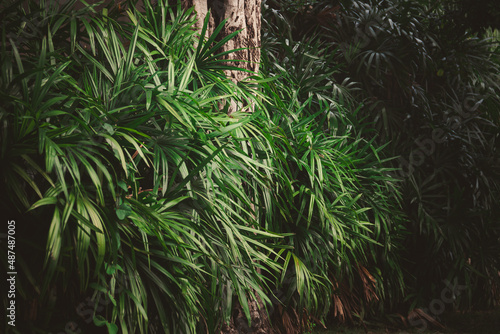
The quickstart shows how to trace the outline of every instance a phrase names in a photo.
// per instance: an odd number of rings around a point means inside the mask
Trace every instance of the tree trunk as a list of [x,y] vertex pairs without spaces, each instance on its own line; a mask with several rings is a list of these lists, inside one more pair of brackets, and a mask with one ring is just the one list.
[[[198,19],[196,26],[200,32],[209,9],[211,15],[207,34],[211,34],[215,27],[219,25],[225,18],[227,21],[221,32],[221,36],[226,36],[231,33],[238,30],[242,30],[238,35],[222,47],[222,52],[234,49],[243,48],[247,49],[235,52],[228,55],[226,59],[231,60],[242,60],[246,61],[235,63],[236,66],[256,73],[259,71],[261,36],[261,0],[183,0],[183,4],[187,7],[194,6]],[[251,74],[241,71],[227,71],[226,75],[236,83],[248,77]]]
[[[198,19],[195,24],[195,27],[199,30],[197,31],[201,31],[203,24],[205,18],[208,13],[209,5],[208,7],[207,1],[212,2],[209,0],[183,0],[182,3],[184,9],[194,7],[195,11],[197,14],[197,19]],[[212,21],[209,25],[208,34],[210,34],[213,30],[213,16],[211,16],[210,20]],[[216,2],[218,1],[213,1]]]
[[[226,23],[220,34],[219,39],[241,29],[239,34],[223,46],[221,52],[242,48],[246,49],[228,54],[226,60],[243,60],[243,62],[236,62],[231,65],[257,73],[259,70],[261,38],[261,0],[182,0],[184,8],[194,7],[197,14],[197,22],[195,26],[200,33],[206,16],[210,12],[207,36],[211,34],[218,25],[226,18]],[[232,317],[229,323],[224,324],[220,334],[231,334],[235,333],[242,334],[250,333],[255,334],[268,334],[273,333],[263,302],[258,297],[257,300],[250,300],[249,305],[251,317],[251,326],[248,326],[248,322],[239,303],[233,307]],[[224,73],[235,83],[245,79],[252,74],[247,72],[229,70]],[[229,114],[235,111],[238,107],[232,103],[229,109]]]

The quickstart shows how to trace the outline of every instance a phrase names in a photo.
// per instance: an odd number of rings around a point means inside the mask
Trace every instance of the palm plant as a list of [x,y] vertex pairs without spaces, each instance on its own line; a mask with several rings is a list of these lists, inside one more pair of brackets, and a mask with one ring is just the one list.
[[[230,99],[255,100],[254,95],[225,79],[222,70],[226,68],[217,59],[217,50],[224,41],[211,45],[215,35],[205,41],[194,34],[190,13],[171,8],[163,2],[154,7],[147,2],[145,12],[129,11],[130,24],[117,21],[90,8],[73,14],[71,5],[59,7],[41,2],[38,6],[30,2],[31,15],[45,17],[35,28],[37,37],[30,39],[24,25],[15,24],[16,14],[3,32],[2,71],[2,122],[5,130],[2,137],[2,184],[10,193],[1,201],[7,206],[16,205],[12,214],[25,216],[24,228],[32,228],[35,215],[41,221],[36,226],[40,233],[19,237],[26,247],[19,257],[27,275],[20,280],[21,303],[33,305],[33,311],[22,315],[30,319],[20,330],[44,330],[85,329],[93,324],[105,325],[109,332],[148,332],[156,328],[168,332],[194,333],[203,329],[214,333],[229,316],[235,295],[249,317],[247,296],[255,294],[267,302],[264,280],[258,266],[272,275],[280,266],[267,255],[274,253],[272,246],[279,235],[259,229],[253,205],[267,185],[265,178],[271,168],[248,157],[249,150],[255,150],[252,141],[238,135],[243,127],[259,133],[251,123],[255,116],[240,112],[229,117],[218,111],[219,104]],[[38,256],[26,257],[31,250]]]
[[[221,46],[238,33],[219,39],[220,25],[211,36],[205,36],[208,21],[197,35],[191,12],[168,6],[166,1],[145,2],[144,10],[125,10],[92,6],[75,11],[76,0],[65,3],[27,1],[25,7],[14,1],[2,5],[0,14],[7,19],[2,27],[0,97],[2,190],[2,209],[17,220],[19,247],[17,262],[24,272],[17,285],[24,323],[17,328],[22,331],[95,331],[95,326],[105,326],[108,332],[216,333],[230,320],[235,303],[250,321],[250,300],[261,300],[275,319],[282,319],[276,330],[292,332],[303,327],[308,316],[323,318],[329,311],[342,318],[360,316],[400,303],[405,293],[399,252],[402,237],[410,248],[403,256],[418,272],[406,267],[406,282],[413,282],[417,305],[437,291],[419,292],[420,283],[456,277],[469,281],[469,304],[497,301],[471,297],[488,280],[487,290],[498,286],[498,210],[494,200],[498,195],[498,97],[496,49],[481,39],[467,34],[450,44],[425,16],[428,7],[385,1],[374,4],[357,2],[330,33],[317,26],[307,26],[314,36],[292,29],[278,37],[270,28],[263,43],[270,46],[263,56],[263,73],[236,84],[226,78],[223,71],[236,69],[222,60]],[[432,134],[440,128],[440,145],[398,185],[394,156],[415,151],[414,134]],[[276,11],[265,14],[267,21],[291,27],[293,19]],[[320,12],[321,1],[311,1],[311,12],[301,3],[305,16]],[[239,105],[241,110],[227,116],[228,105]],[[340,45],[331,44],[334,35]],[[411,234],[406,236],[402,221]]]
[[[489,281],[485,290],[490,291],[498,284],[498,262],[492,252],[498,252],[498,220],[493,216],[497,209],[492,204],[497,195],[498,183],[497,141],[498,127],[496,112],[498,108],[498,63],[494,63],[497,57],[490,41],[465,30],[462,34],[455,34],[459,30],[446,16],[443,6],[421,2],[375,1],[370,2],[356,2],[341,15],[340,24],[331,27],[341,51],[340,57],[348,63],[348,75],[361,83],[365,107],[360,114],[374,121],[382,142],[390,141],[391,154],[403,156],[398,167],[402,166],[404,209],[409,218],[407,226],[411,233],[406,243],[410,247],[404,257],[409,261],[407,281],[414,287],[415,294],[408,297],[416,305],[423,306],[438,295],[443,287],[442,281],[458,277],[468,285],[467,298],[459,298],[457,305],[494,305],[499,298],[479,288],[480,282]],[[476,249],[481,255],[478,261]]]
[[[273,75],[279,74],[291,81],[284,87],[296,87],[296,91],[285,100],[299,101],[300,106],[309,96],[324,100],[332,96],[351,105],[363,104],[361,108],[345,112],[353,132],[377,145],[388,145],[380,153],[382,157],[402,156],[400,160],[386,160],[385,167],[403,168],[393,175],[401,177],[402,204],[408,219],[405,225],[409,233],[404,241],[409,247],[402,255],[406,262],[405,280],[413,293],[392,293],[388,305],[395,311],[405,295],[409,305],[423,306],[438,295],[443,287],[442,281],[458,278],[468,283],[467,298],[460,298],[456,305],[498,304],[498,295],[490,292],[498,290],[498,263],[493,253],[498,251],[498,223],[495,215],[497,208],[492,204],[497,196],[498,159],[497,154],[498,118],[498,50],[493,42],[459,26],[444,2],[412,1],[354,1],[339,3],[340,9],[328,1],[294,2],[301,10],[295,11],[268,0],[269,10],[264,16],[269,25],[265,34],[269,72]],[[325,113],[338,120],[337,113],[327,109]],[[325,88],[337,85],[336,94]],[[313,111],[321,110],[312,99]],[[489,281],[484,291],[478,286]],[[311,84],[301,78],[309,78]]]
[[[285,269],[277,287],[277,297],[290,306],[278,312],[277,321],[282,320],[281,331],[290,330],[289,319],[295,318],[295,327],[299,329],[301,322],[299,314],[303,308],[320,319],[330,312],[340,319],[347,319],[356,316],[363,318],[376,300],[390,303],[400,299],[404,289],[397,251],[401,236],[398,194],[394,180],[389,177],[390,170],[383,168],[382,149],[363,139],[364,131],[370,130],[366,123],[356,117],[355,100],[356,87],[348,79],[337,81],[343,71],[330,55],[336,51],[318,37],[307,36],[302,41],[294,41],[292,34],[282,30],[276,35],[270,26],[263,41],[263,71],[274,80],[265,85],[266,96],[274,98],[269,106],[276,133],[273,146],[278,148],[275,163],[281,182],[276,207],[273,230],[293,232],[294,236],[287,239],[294,250],[283,251]],[[278,26],[286,27],[286,18],[279,12],[264,13],[267,22],[285,21]],[[382,272],[391,272],[386,277]]]

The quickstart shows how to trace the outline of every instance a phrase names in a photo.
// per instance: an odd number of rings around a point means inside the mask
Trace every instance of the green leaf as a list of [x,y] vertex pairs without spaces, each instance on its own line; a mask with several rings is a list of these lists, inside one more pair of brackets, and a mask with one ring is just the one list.
[[130,206],[128,204],[124,203],[123,204],[119,206],[116,210],[116,214],[118,218],[118,219],[123,220],[132,214],[132,210]]
[[100,315],[95,315],[97,316],[93,317],[93,321],[96,326],[101,327],[106,326],[108,330],[108,334],[117,334],[118,332],[118,328],[116,324],[108,322],[107,320]]

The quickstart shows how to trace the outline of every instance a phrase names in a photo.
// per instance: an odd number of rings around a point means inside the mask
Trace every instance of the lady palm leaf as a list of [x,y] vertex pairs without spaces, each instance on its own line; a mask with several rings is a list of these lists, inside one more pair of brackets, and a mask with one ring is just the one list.
[[[391,142],[389,147],[394,154],[401,154],[405,158],[426,152],[423,161],[410,163],[411,171],[402,180],[403,207],[408,216],[406,226],[413,234],[407,238],[417,250],[425,249],[430,256],[417,257],[410,255],[420,253],[413,250],[403,256],[423,265],[416,270],[414,263],[406,269],[418,277],[417,281],[409,280],[415,286],[425,284],[426,288],[417,293],[421,298],[424,294],[428,298],[436,293],[428,282],[437,282],[455,275],[471,278],[464,259],[474,252],[470,248],[473,243],[467,236],[480,234],[478,225],[470,226],[469,232],[463,223],[464,219],[476,220],[476,213],[481,205],[473,200],[475,196],[465,189],[478,189],[469,182],[474,173],[468,169],[472,164],[471,155],[476,162],[483,159],[479,157],[495,145],[490,134],[496,126],[488,121],[479,126],[484,121],[483,114],[474,111],[482,104],[484,113],[497,103],[496,93],[488,95],[485,100],[477,94],[487,86],[490,91],[496,91],[496,83],[486,84],[494,80],[497,70],[493,70],[495,55],[490,53],[487,41],[470,33],[456,34],[458,27],[448,19],[445,8],[439,5],[425,8],[417,3],[405,4],[398,1],[384,1],[382,6],[377,2],[366,3],[356,2],[342,16],[342,29],[333,27],[338,39],[349,45],[345,50],[356,50],[356,56],[349,55],[350,75],[361,82],[369,97],[366,112],[369,118],[379,123],[378,127]],[[485,219],[480,224],[488,234],[497,232]],[[439,131],[446,133],[446,139],[441,140],[431,136]],[[354,48],[355,39],[361,37],[365,41]],[[427,143],[429,150],[417,145],[423,141]],[[472,69],[467,66],[477,61],[482,62]],[[370,33],[372,25],[378,29]],[[495,168],[486,168],[491,174]],[[436,258],[433,266],[428,263]],[[427,237],[416,237],[422,233]],[[366,75],[371,78],[365,82]],[[378,114],[372,119],[373,112]]]
[[[34,212],[49,216],[46,255],[40,303],[45,303],[56,282],[66,282],[78,273],[79,290],[66,283],[63,287],[84,298],[94,289],[96,323],[105,323],[113,330],[117,324],[123,332],[147,332],[148,328],[160,325],[166,332],[197,332],[200,328],[200,316],[206,318],[212,332],[230,315],[234,292],[248,315],[247,297],[255,293],[268,302],[264,277],[256,269],[256,264],[271,274],[281,267],[267,257],[274,249],[273,241],[281,235],[259,230],[254,203],[259,202],[260,190],[268,186],[266,181],[254,181],[250,193],[246,193],[246,180],[271,175],[271,168],[264,163],[248,157],[248,152],[257,148],[240,132],[247,127],[256,131],[252,115],[237,114],[237,119],[218,113],[218,102],[228,98],[255,100],[250,90],[244,90],[223,78],[221,66],[213,57],[219,46],[201,49],[205,54],[198,65],[195,50],[185,52],[185,44],[192,42],[193,34],[183,12],[178,19],[163,3],[155,9],[148,6],[145,19],[134,13],[136,25],[122,29],[109,17],[100,18],[95,12],[90,20],[70,18],[70,49],[63,44],[51,46],[62,30],[49,34],[38,59],[24,67],[24,56],[13,49],[12,54],[2,54],[17,66],[16,72],[22,79],[15,84],[23,89],[24,97],[10,98],[12,102],[4,114],[17,138],[30,148],[22,153],[24,161],[35,166],[32,187],[41,199],[37,200],[21,187],[17,187],[20,200]],[[75,257],[77,272],[59,270],[71,266]],[[57,50],[73,51],[54,58],[51,52]],[[32,177],[21,173],[22,185]],[[164,53],[162,44],[172,46]],[[15,172],[15,165],[17,158],[9,165]],[[169,302],[158,298],[160,292]],[[220,285],[213,283],[223,277]],[[121,268],[117,273],[109,268]],[[210,306],[214,312],[205,312]]]

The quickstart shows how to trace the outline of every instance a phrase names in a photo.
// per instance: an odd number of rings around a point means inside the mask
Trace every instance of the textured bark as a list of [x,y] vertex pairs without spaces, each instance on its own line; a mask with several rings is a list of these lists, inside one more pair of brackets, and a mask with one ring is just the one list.
[[[226,59],[231,60],[243,60],[246,62],[236,62],[235,65],[241,68],[247,69],[257,73],[259,70],[261,38],[261,0],[184,0],[183,4],[186,8],[194,6],[198,20],[195,27],[200,31],[209,9],[211,13],[207,35],[211,33],[215,27],[221,23],[224,19],[228,19],[220,35],[225,36],[237,30],[242,30],[238,35],[223,46],[223,51],[241,48],[248,48],[228,55]],[[227,71],[226,75],[236,83],[248,77],[251,74],[240,71]]]
[[[219,39],[238,30],[242,30],[239,34],[223,46],[221,52],[242,48],[246,48],[230,54],[225,58],[229,61],[234,60],[243,60],[243,62],[233,62],[232,65],[257,73],[259,70],[261,38],[261,0],[182,0],[185,8],[194,7],[197,15],[196,27],[200,33],[204,20],[210,9],[209,25],[207,31],[207,37],[224,19],[228,19],[220,34]],[[251,321],[250,327],[240,304],[234,305],[233,314],[229,323],[223,326],[220,334],[271,334],[273,331],[262,301],[258,298],[249,302]],[[224,71],[229,79],[236,83],[247,78],[251,73],[240,71],[231,71]],[[229,108],[229,115],[239,108],[233,103]]]
[[[183,0],[182,2],[183,8],[187,9],[188,8],[194,7],[196,13],[198,18],[195,25],[198,31],[201,31],[206,15],[208,14],[209,6],[207,2],[212,2],[209,0]],[[210,19],[208,30],[208,36],[213,30],[213,15]]]
[[[241,48],[248,48],[228,55],[228,59],[233,60],[244,60],[249,62],[243,62],[237,63],[238,67],[248,69],[254,72],[258,72],[259,68],[260,54],[261,6],[260,1],[230,0],[226,0],[222,19],[228,19],[224,29],[224,34],[229,34],[238,30],[243,29],[239,34],[225,45],[225,50]],[[235,82],[245,79],[250,74],[240,71],[231,71],[226,74]]]
[[249,305],[251,321],[251,326],[248,325],[248,321],[240,305],[238,304],[233,307],[233,314],[229,323],[223,325],[220,334],[271,334],[275,333],[272,327],[262,301],[257,296],[257,300],[253,300],[249,301]]

